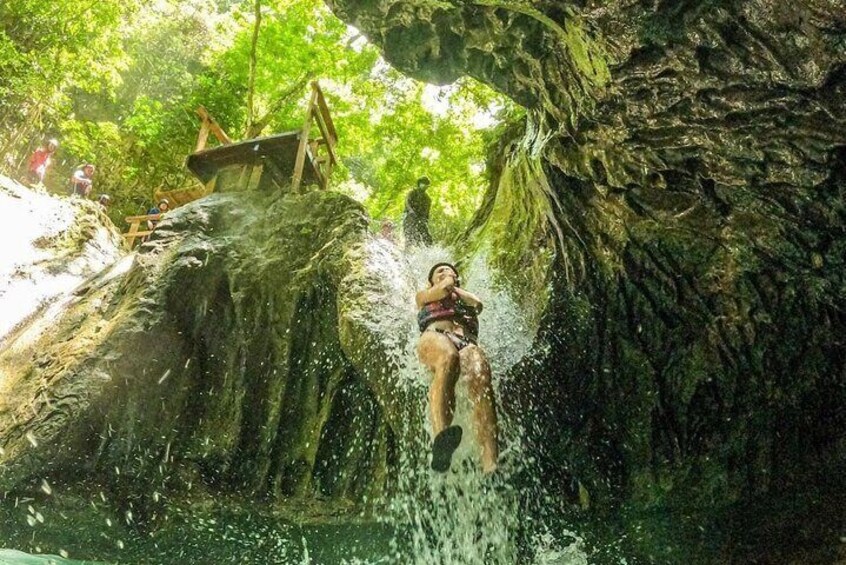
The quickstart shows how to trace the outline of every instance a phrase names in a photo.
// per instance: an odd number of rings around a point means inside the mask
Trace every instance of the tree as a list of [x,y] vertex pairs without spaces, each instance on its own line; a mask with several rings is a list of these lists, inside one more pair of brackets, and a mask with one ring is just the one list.
[[43,132],[61,137],[60,162],[47,184],[61,192],[73,167],[89,160],[100,165],[95,190],[113,195],[112,215],[115,220],[147,209],[154,190],[181,188],[197,183],[184,168],[184,159],[193,149],[199,124],[193,110],[202,103],[231,135],[243,132],[245,138],[300,128],[309,80],[320,79],[339,129],[341,166],[336,169],[333,185],[364,201],[372,216],[400,218],[405,193],[423,173],[433,178],[433,232],[444,238],[460,230],[479,200],[483,181],[485,133],[473,123],[478,112],[492,113],[505,104],[501,96],[469,80],[443,90],[409,80],[389,67],[359,33],[340,21],[322,4],[306,0],[256,0],[234,3],[205,0],[171,0],[137,11],[135,4],[106,0],[92,5],[81,19],[76,0],[45,2],[10,0],[0,6],[0,148],[22,161]]

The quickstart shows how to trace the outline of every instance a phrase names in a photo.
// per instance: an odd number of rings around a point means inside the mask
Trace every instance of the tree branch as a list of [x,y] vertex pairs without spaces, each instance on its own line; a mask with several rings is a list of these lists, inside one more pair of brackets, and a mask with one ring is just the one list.
[[245,134],[245,139],[257,137],[268,124],[273,116],[295,95],[300,94],[310,80],[314,78],[313,72],[307,72],[290,88],[285,91],[282,95],[273,102],[267,112],[259,119],[250,123]]

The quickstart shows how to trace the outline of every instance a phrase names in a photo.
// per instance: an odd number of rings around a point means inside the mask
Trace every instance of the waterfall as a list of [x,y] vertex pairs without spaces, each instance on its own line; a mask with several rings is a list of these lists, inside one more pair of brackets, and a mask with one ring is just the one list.
[[[397,378],[418,402],[411,407],[409,421],[425,422],[425,433],[411,434],[401,449],[397,480],[397,491],[383,519],[396,530],[392,551],[393,561],[398,563],[479,565],[495,563],[508,564],[526,562],[527,554],[538,564],[575,564],[588,563],[580,536],[565,532],[563,541],[556,539],[541,522],[531,523],[535,518],[524,513],[526,496],[542,501],[546,495],[538,480],[520,492],[512,486],[514,476],[538,476],[532,472],[533,459],[522,442],[523,432],[519,424],[499,409],[499,467],[491,477],[481,474],[466,385],[461,378],[456,389],[456,412],[454,422],[465,430],[461,444],[454,454],[451,472],[436,475],[428,466],[431,439],[427,405],[428,371],[416,358],[418,334],[414,293],[428,284],[426,278],[433,263],[451,260],[449,252],[441,247],[420,247],[403,254],[391,243],[381,239],[373,239],[368,243],[369,267],[382,277],[388,293],[372,302],[379,310],[374,317],[379,323],[373,330],[379,333],[398,368]],[[497,406],[503,406],[501,391],[509,369],[529,352],[533,336],[518,306],[506,290],[497,284],[483,257],[476,257],[470,264],[461,266],[462,286],[481,298],[485,306],[480,316],[479,344],[490,360]]]
[[[349,515],[319,523],[301,523],[297,520],[298,504],[308,504],[309,500],[288,500],[289,514],[278,513],[274,505],[252,500],[236,505],[218,504],[198,493],[198,505],[169,504],[161,529],[140,530],[128,509],[116,510],[124,500],[109,500],[102,491],[82,492],[81,498],[64,503],[54,497],[62,486],[42,488],[42,497],[0,504],[0,563],[75,563],[50,554],[77,559],[84,555],[102,562],[221,563],[261,563],[315,565],[435,565],[516,564],[556,565],[588,563],[582,538],[546,521],[560,515],[565,502],[554,498],[540,482],[532,452],[523,441],[525,430],[507,411],[499,410],[500,457],[498,470],[491,476],[482,475],[465,383],[458,381],[455,422],[466,430],[448,473],[436,474],[429,469],[430,442],[427,399],[430,376],[416,357],[418,334],[414,293],[427,285],[426,277],[432,264],[451,259],[448,250],[434,246],[404,252],[386,240],[370,236],[363,247],[367,280],[356,279],[366,296],[361,327],[378,340],[393,370],[389,374],[400,394],[385,403],[402,411],[405,430],[396,430],[398,461],[388,469],[393,475],[390,495],[367,503],[376,510],[377,523],[365,515],[361,521]],[[533,329],[509,292],[497,282],[482,255],[460,268],[465,287],[483,300],[485,307],[480,316],[480,344],[491,362],[497,406],[502,406],[510,368],[534,350]],[[15,547],[43,555],[28,555],[3,546]],[[160,380],[175,378],[166,372]]]

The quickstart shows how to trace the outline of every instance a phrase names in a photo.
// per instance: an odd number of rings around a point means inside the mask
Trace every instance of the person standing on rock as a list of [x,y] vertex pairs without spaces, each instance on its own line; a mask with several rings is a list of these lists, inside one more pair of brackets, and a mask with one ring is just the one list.
[[30,180],[38,184],[43,184],[46,173],[52,162],[52,158],[58,148],[59,144],[56,139],[50,139],[47,144],[38,148],[33,154],[30,159],[28,170]]
[[409,192],[405,202],[405,210],[403,218],[403,232],[407,246],[431,245],[433,241],[428,226],[431,203],[431,198],[425,193],[430,184],[429,178],[424,176],[417,180],[417,187]]
[[485,474],[496,470],[498,455],[498,430],[495,401],[491,378],[491,370],[485,354],[477,344],[478,328],[478,315],[482,309],[482,302],[473,294],[461,288],[457,269],[449,263],[438,263],[432,267],[428,275],[429,287],[416,293],[416,302],[419,309],[418,322],[421,335],[417,349],[419,360],[431,370],[433,377],[429,393],[431,422],[434,436],[431,465],[433,470],[443,473],[450,468],[452,454],[461,442],[462,428],[452,424],[455,407],[455,388],[459,378],[465,379],[472,407],[477,439],[481,448],[481,465]]

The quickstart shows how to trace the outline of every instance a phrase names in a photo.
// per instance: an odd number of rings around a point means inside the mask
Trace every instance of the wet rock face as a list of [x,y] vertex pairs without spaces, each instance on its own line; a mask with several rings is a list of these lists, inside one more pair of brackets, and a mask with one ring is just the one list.
[[118,231],[96,203],[78,198],[57,198],[40,191],[28,188],[0,174],[0,207],[6,216],[6,221],[0,223],[0,240],[3,250],[0,256],[0,343],[18,325],[34,314],[46,304],[62,299],[83,281],[119,258],[124,252]]
[[372,391],[387,391],[384,366],[373,366],[357,351],[345,351],[341,342],[338,288],[345,288],[345,332],[367,333],[356,325],[356,285],[344,283],[345,277],[362,277],[356,254],[366,236],[366,220],[360,205],[333,192],[271,198],[260,195],[215,194],[170,213],[142,249],[90,280],[50,323],[22,329],[0,353],[0,448],[0,490],[5,491],[48,477],[51,483],[85,477],[113,490],[137,509],[157,507],[160,493],[240,492],[252,497],[323,497],[327,500],[356,500],[382,491],[393,439],[385,407]]
[[[471,231],[474,238],[488,222],[502,222],[502,201],[509,201],[514,226],[543,220],[557,256],[551,272],[553,291],[540,342],[549,345],[544,380],[527,367],[524,387],[513,394],[546,406],[534,415],[553,470],[567,467],[592,494],[595,506],[617,501],[642,508],[672,500],[717,507],[777,490],[823,459],[843,461],[842,437],[846,429],[846,302],[846,6],[842,1],[664,2],[461,2],[329,0],[335,12],[382,45],[387,59],[409,73],[428,80],[449,81],[464,73],[482,79],[530,109],[528,126],[498,147],[493,186]],[[525,256],[525,238],[519,239],[506,256]],[[536,163],[515,176],[514,162]]]
[[373,41],[383,47],[386,59],[402,71],[421,80],[447,84],[466,74],[490,84],[524,106],[545,108],[565,122],[591,107],[609,78],[607,64],[602,47],[597,44],[580,16],[566,7],[555,7],[545,11],[525,3],[492,1],[468,2],[433,2],[422,0],[395,0],[384,2],[359,2],[347,0],[326,0],[328,4],[340,18],[362,30]]

